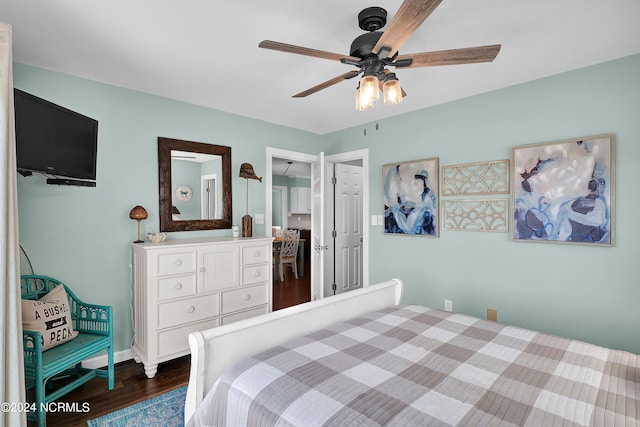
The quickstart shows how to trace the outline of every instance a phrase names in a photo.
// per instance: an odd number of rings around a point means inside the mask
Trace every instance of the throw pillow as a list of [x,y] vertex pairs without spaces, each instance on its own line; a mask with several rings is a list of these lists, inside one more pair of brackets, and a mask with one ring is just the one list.
[[40,332],[42,337],[42,347],[43,351],[54,347],[63,343],[71,340],[77,336],[78,332],[73,330],[68,298],[64,286],[58,285],[47,294],[37,301],[33,300],[22,300],[22,323],[23,329]]

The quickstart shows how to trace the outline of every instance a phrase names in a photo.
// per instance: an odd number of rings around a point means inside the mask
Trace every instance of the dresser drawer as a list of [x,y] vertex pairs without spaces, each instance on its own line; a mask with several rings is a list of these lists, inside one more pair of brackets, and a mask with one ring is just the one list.
[[158,328],[164,328],[202,320],[214,316],[218,314],[218,294],[210,294],[202,296],[158,304]]
[[270,262],[272,256],[271,245],[266,244],[261,244],[259,245],[246,246],[242,247],[241,261],[243,265]]
[[163,278],[158,280],[157,298],[160,300],[171,299],[195,295],[196,291],[196,276],[194,272],[193,274],[181,276],[174,276]]
[[229,313],[235,311],[249,308],[268,303],[268,284],[264,284],[258,286],[246,287],[222,293],[222,313]]
[[187,273],[196,271],[196,250],[189,250],[189,251],[169,253],[167,254],[159,254],[157,268],[158,266],[158,275],[163,275]]
[[263,314],[267,314],[269,311],[268,305],[264,305],[256,308],[225,316],[221,318],[221,325],[226,325],[234,322],[253,317]]
[[270,264],[259,264],[261,265],[250,266],[242,268],[242,285],[249,285],[267,281],[269,281],[269,271],[271,267]]
[[217,318],[203,322],[201,322],[159,332],[158,335],[157,345],[158,357],[162,357],[177,353],[181,353],[185,354],[189,352],[188,335],[192,332],[218,327],[219,323]]

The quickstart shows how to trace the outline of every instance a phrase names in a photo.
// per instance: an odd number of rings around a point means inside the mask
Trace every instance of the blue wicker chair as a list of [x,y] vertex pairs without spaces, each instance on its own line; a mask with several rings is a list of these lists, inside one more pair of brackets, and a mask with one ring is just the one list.
[[[104,377],[108,379],[108,389],[112,390],[114,385],[113,328],[113,316],[112,307],[99,305],[87,304],[78,299],[68,287],[59,281],[50,277],[38,275],[22,275],[21,280],[21,293],[22,299],[38,300],[57,285],[63,285],[68,295],[73,330],[80,332],[74,339],[43,352],[40,332],[23,330],[24,365],[27,390],[34,388],[34,401],[37,411],[29,413],[29,418],[37,421],[38,426],[46,426],[46,411],[42,410],[46,405],[95,377]],[[96,355],[106,350],[108,358],[107,370],[82,368],[81,361]],[[65,385],[54,389],[50,381],[60,376],[71,377]]]

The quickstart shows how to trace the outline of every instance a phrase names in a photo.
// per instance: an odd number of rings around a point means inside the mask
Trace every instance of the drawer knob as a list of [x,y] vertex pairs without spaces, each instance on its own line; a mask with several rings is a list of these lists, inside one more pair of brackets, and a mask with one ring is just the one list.
[[260,271],[255,271],[254,274],[255,277],[259,277],[260,275]]
[[205,270],[205,267],[201,267],[200,271],[203,272],[205,272],[206,268]]
[[254,256],[256,257],[260,257],[261,256],[261,252],[260,251],[256,251]]
[[244,300],[249,301],[251,299],[251,295],[250,294],[247,294],[244,296]]
[[178,267],[182,265],[182,261],[179,259],[178,258],[175,262],[175,266],[179,266]]
[[176,290],[180,290],[182,288],[182,284],[180,283],[176,283],[175,288]]
[[193,306],[189,306],[187,310],[189,314],[190,313],[193,313],[195,311],[195,307]]

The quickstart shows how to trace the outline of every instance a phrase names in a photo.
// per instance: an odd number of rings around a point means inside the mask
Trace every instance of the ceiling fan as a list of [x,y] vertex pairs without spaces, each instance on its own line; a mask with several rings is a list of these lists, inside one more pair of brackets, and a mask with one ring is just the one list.
[[485,62],[492,62],[500,50],[501,44],[400,55],[398,51],[411,35],[437,7],[443,0],[405,0],[385,30],[379,31],[387,22],[387,11],[380,7],[370,7],[363,10],[358,15],[359,27],[367,32],[359,36],[352,42],[349,55],[345,55],[267,40],[260,42],[258,47],[279,51],[337,61],[358,68],[326,81],[292,96],[296,98],[305,97],[343,81],[362,75],[356,94],[356,110],[370,110],[379,98],[380,91],[384,92],[384,104],[398,104],[406,94],[402,89],[395,73],[390,71],[386,67],[409,68]]

